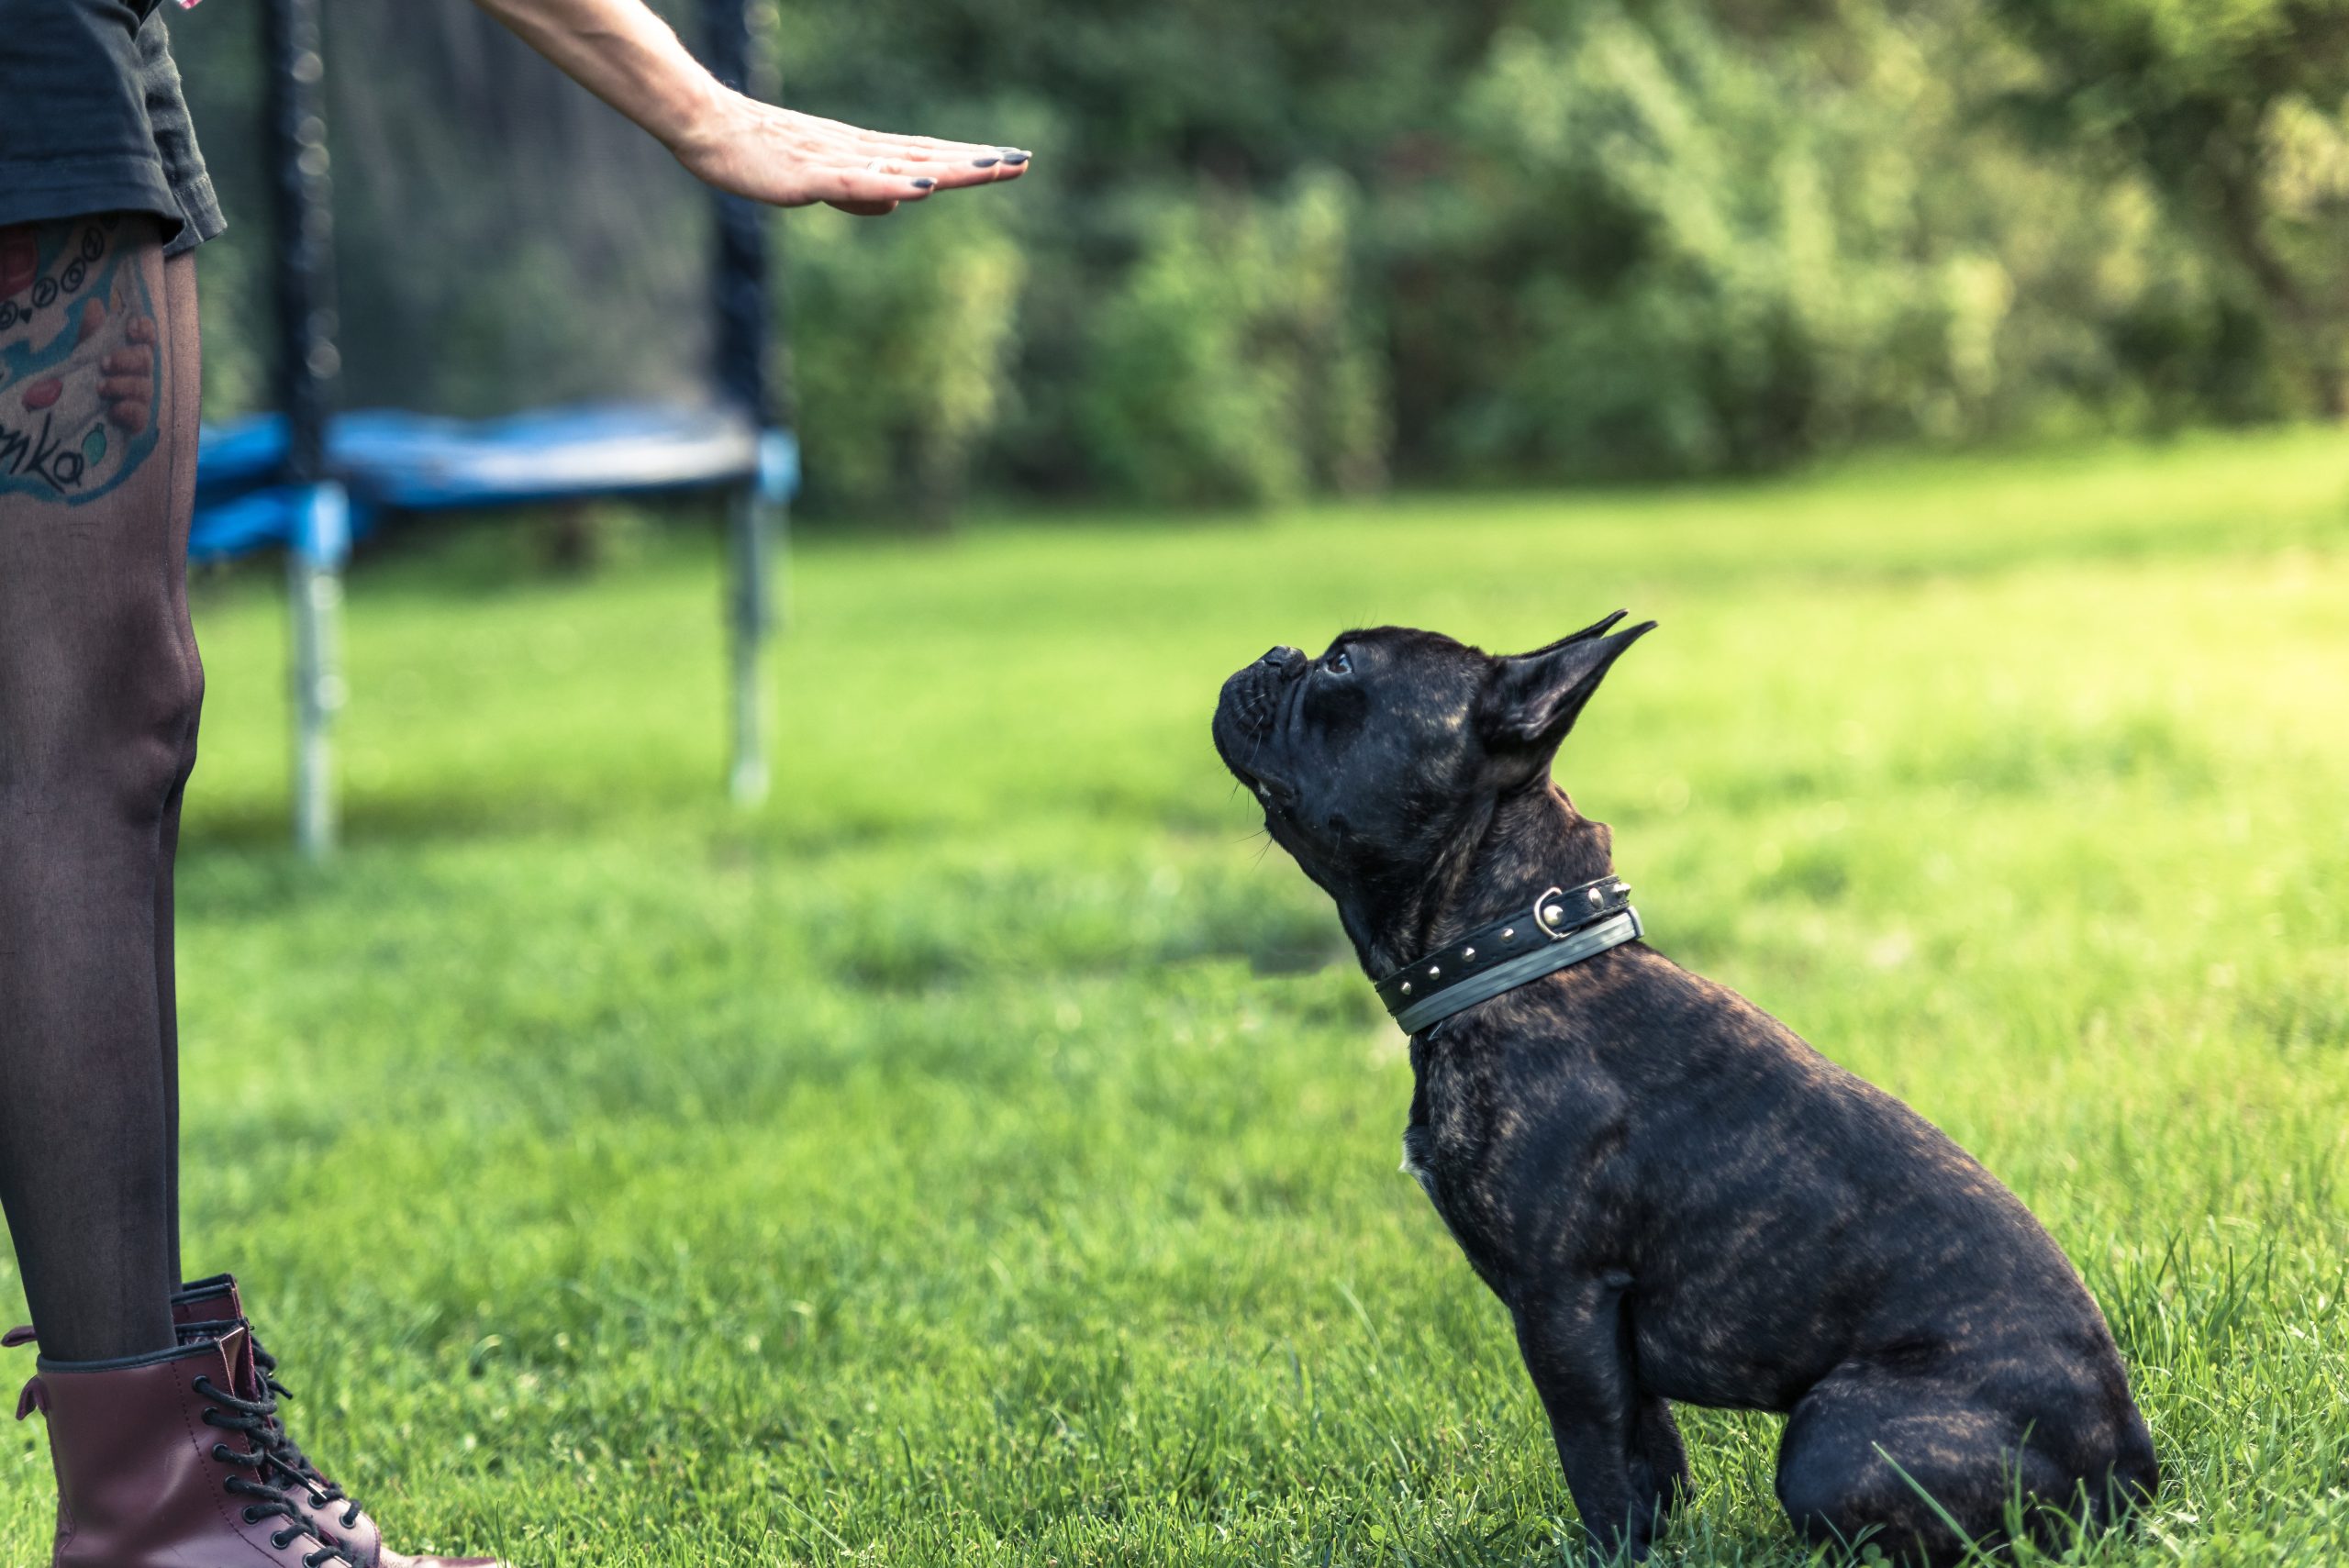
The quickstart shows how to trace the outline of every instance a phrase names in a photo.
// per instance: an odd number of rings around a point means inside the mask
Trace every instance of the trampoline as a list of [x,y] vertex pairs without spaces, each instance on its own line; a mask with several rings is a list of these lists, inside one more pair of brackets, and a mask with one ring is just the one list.
[[[775,628],[774,576],[798,471],[796,442],[774,417],[769,369],[766,210],[735,197],[717,196],[707,295],[707,361],[703,388],[668,399],[575,403],[471,418],[395,408],[332,411],[342,351],[336,340],[333,232],[320,0],[264,0],[262,27],[266,81],[261,142],[270,174],[274,234],[269,296],[275,321],[273,410],[206,426],[202,440],[190,558],[206,562],[278,549],[288,562],[292,647],[294,835],[304,854],[324,856],[339,836],[331,728],[347,693],[340,664],[341,578],[354,541],[412,514],[689,491],[728,495],[730,790],[740,803],[763,799],[770,783],[763,651]],[[755,86],[752,0],[700,0],[700,55],[718,77],[734,87]]]

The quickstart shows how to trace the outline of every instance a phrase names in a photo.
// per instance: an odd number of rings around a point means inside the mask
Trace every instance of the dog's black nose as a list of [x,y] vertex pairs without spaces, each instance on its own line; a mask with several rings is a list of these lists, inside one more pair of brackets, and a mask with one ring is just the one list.
[[1286,645],[1279,645],[1269,650],[1257,662],[1269,666],[1275,672],[1283,675],[1287,675],[1307,662],[1307,655],[1299,649]]

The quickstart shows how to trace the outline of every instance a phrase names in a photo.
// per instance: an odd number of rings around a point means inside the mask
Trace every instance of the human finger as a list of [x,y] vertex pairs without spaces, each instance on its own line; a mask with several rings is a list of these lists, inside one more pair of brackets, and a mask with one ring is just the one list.
[[832,204],[893,204],[923,199],[940,184],[936,177],[877,160],[862,166],[835,166],[811,171],[805,181],[807,197]]
[[859,151],[865,157],[918,165],[943,177],[947,171],[956,171],[956,183],[972,183],[1015,176],[1023,171],[1032,155],[1025,150],[985,144],[942,142],[932,139],[893,137],[874,134],[866,136],[858,145]]
[[902,171],[910,175],[932,180],[936,189],[955,189],[989,183],[1001,176],[999,163],[993,161],[926,161],[876,158],[874,161],[884,167]]

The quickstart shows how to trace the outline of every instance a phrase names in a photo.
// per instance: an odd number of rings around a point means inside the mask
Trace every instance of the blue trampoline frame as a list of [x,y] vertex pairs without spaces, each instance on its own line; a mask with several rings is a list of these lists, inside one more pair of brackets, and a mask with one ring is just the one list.
[[[728,408],[662,405],[596,404],[535,411],[493,419],[472,420],[375,409],[332,417],[328,422],[325,461],[349,496],[348,539],[317,545],[338,563],[350,542],[371,534],[385,515],[753,484],[768,503],[782,506],[796,493],[797,445],[788,431],[759,428]],[[274,547],[303,548],[301,488],[282,483],[290,442],[286,417],[273,413],[206,427],[203,432],[190,559],[206,562]]]

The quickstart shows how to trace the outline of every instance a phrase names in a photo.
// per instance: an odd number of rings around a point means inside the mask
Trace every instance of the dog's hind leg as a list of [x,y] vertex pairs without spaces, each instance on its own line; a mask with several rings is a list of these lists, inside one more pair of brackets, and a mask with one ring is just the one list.
[[2094,1396],[2092,1377],[2073,1378],[2061,1367],[2041,1367],[2031,1380],[2032,1400],[2014,1399],[2015,1388],[1971,1377],[1847,1367],[1825,1379],[1796,1404],[1780,1442],[1776,1493],[1797,1531],[1812,1543],[1876,1544],[1889,1557],[1934,1566],[1959,1561],[1970,1541],[1987,1547],[2004,1540],[2017,1521],[2045,1548],[2059,1550],[2082,1529],[2100,1529],[2152,1496],[2156,1478],[2151,1445],[2133,1407],[2121,1402],[2127,1420],[2116,1427]]
[[2007,1498],[2020,1489],[2010,1458],[2014,1433],[1994,1414],[1946,1399],[1940,1390],[1909,1385],[1895,1389],[1838,1377],[1829,1379],[1797,1404],[1781,1438],[1776,1484],[1776,1495],[1797,1533],[1812,1545],[1834,1544],[1854,1551],[1871,1543],[1893,1560],[1937,1568],[1961,1560],[1970,1541],[1987,1544],[2001,1535]]
[[2080,1520],[2087,1497],[2065,1433],[2038,1432],[2010,1411],[1935,1379],[1875,1371],[1832,1374],[1797,1404],[1780,1441],[1776,1493],[1796,1530],[1812,1544],[1874,1545],[1897,1561],[1936,1568],[1963,1560],[1970,1544],[1989,1548],[2006,1540],[2019,1509],[2032,1533],[2047,1541],[2060,1512]]
[[2032,1507],[2025,1522],[2026,1532],[2046,1551],[2058,1555],[2084,1532],[2133,1524],[2136,1513],[2153,1501],[2158,1488],[2158,1467],[2144,1419],[2125,1394],[2099,1413],[2091,1401],[2076,1401],[2062,1431],[2045,1434],[2034,1430],[2029,1439],[2032,1463]]

